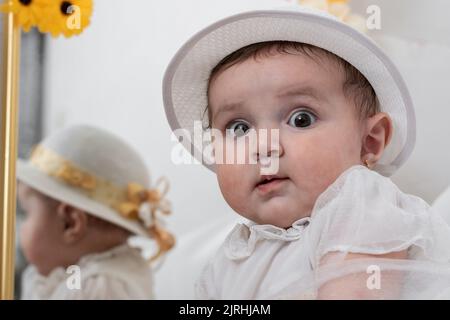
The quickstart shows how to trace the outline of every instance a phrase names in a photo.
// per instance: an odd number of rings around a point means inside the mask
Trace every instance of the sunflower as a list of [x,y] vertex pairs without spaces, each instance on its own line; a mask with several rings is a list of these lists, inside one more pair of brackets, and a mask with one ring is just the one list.
[[15,22],[17,26],[21,27],[26,33],[32,28],[30,27],[36,26],[39,20],[43,15],[43,8],[47,5],[49,0],[7,0],[2,4],[0,6],[0,12],[4,12],[6,13],[10,12],[14,13],[16,17]]
[[52,0],[45,9],[45,13],[41,20],[38,23],[38,27],[41,32],[49,33],[54,37],[58,36],[62,33],[65,37],[69,37],[80,34],[89,24],[93,9],[93,4],[92,0],[70,0],[66,1],[60,0]]

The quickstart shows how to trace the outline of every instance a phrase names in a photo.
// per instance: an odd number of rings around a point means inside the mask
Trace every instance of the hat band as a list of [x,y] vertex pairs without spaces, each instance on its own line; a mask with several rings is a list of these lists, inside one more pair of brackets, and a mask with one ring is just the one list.
[[53,151],[38,144],[34,149],[30,158],[30,164],[40,171],[58,180],[75,188],[86,196],[111,208],[117,210],[117,204],[126,201],[126,191],[117,186],[88,172],[81,169],[68,160],[65,159]]
[[138,221],[148,230],[150,234],[157,242],[159,246],[159,252],[151,259],[153,260],[172,248],[174,244],[174,239],[172,235],[159,226],[158,213],[166,215],[171,213],[170,204],[165,196],[169,188],[168,180],[164,178],[160,178],[157,182],[154,188],[148,189],[136,183],[129,183],[124,189],[107,180],[92,174],[80,168],[55,152],[41,145],[37,145],[34,149],[29,161],[33,167],[59,181],[77,189],[78,192],[93,200],[111,208],[116,211],[125,218]]

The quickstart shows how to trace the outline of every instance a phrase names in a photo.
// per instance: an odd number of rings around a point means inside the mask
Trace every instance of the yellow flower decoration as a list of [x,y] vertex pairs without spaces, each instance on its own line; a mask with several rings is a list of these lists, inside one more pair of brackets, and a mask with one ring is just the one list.
[[131,219],[139,219],[139,211],[143,203],[147,203],[150,204],[151,213],[154,217],[155,213],[170,214],[170,203],[164,198],[166,193],[168,192],[168,179],[160,178],[153,189],[147,189],[140,185],[135,183],[128,184],[127,188],[126,201],[121,203],[116,209],[125,217]]
[[93,0],[70,0],[66,1],[60,0],[6,0],[0,7],[0,12],[11,12],[15,14],[16,18],[15,20],[17,25],[27,32],[33,27],[38,27],[39,31],[45,33],[49,33],[54,37],[58,36],[62,34],[66,37],[80,34],[89,24],[93,9]]
[[351,13],[351,9],[349,4],[349,0],[298,0],[299,3],[304,6],[309,7],[330,13],[343,22],[347,24],[357,30],[363,33],[367,32],[366,22],[363,16]]
[[158,213],[165,215],[171,214],[170,203],[165,197],[166,194],[169,188],[168,180],[164,178],[160,178],[152,189],[147,189],[140,185],[135,183],[131,183],[127,186],[126,201],[119,204],[116,209],[125,217],[129,219],[141,221],[148,230],[149,233],[156,242],[158,246],[158,252],[149,261],[154,261],[175,246],[175,240],[174,236],[162,227],[157,216]]
[[93,9],[93,4],[92,0],[71,0],[67,1],[57,0],[53,0],[45,9],[45,13],[38,25],[39,31],[46,33],[50,33],[54,38],[62,34],[66,37],[69,37],[80,34],[89,24]]
[[7,0],[0,5],[0,12],[6,13],[10,12],[15,13],[16,17],[15,21],[16,25],[20,27],[26,32],[30,31],[31,27],[36,26],[39,20],[43,15],[43,9],[48,2],[48,0]]

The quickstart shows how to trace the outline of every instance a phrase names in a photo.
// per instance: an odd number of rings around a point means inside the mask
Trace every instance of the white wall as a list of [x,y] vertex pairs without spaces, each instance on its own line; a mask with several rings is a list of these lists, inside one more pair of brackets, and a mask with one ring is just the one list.
[[392,58],[404,76],[410,90],[416,108],[417,128],[417,140],[415,149],[410,159],[396,174],[393,179],[403,190],[418,195],[431,202],[450,185],[450,127],[447,122],[450,115],[450,83],[448,79],[450,72],[450,21],[447,16],[450,9],[450,1],[444,0],[354,0],[355,9],[363,14],[368,5],[377,4],[381,8],[382,30],[371,34]]
[[[203,253],[189,241],[193,236],[186,231],[196,230],[205,237],[205,221],[215,221],[215,229],[222,231],[209,244],[213,248],[223,236],[223,225],[229,225],[234,217],[222,198],[213,174],[200,166],[175,166],[170,160],[171,150],[174,145],[170,140],[171,133],[163,111],[161,92],[161,80],[166,66],[178,47],[192,34],[226,12],[232,13],[239,8],[256,8],[264,0],[174,0],[170,1],[128,0],[96,0],[92,25],[79,37],[72,39],[48,39],[47,46],[44,105],[46,110],[45,121],[45,134],[61,127],[77,123],[88,123],[108,129],[119,134],[129,141],[143,154],[154,176],[167,175],[172,183],[170,196],[174,204],[174,216],[168,221],[180,240],[179,247],[168,259],[159,273],[165,282],[156,284],[161,298],[177,298],[190,297],[192,280],[199,271],[198,264],[192,262],[194,258],[203,259]],[[448,138],[450,134],[448,127],[450,93],[447,76],[450,70],[450,23],[448,19],[434,19],[437,15],[443,18],[450,9],[450,2],[442,0],[425,1],[431,5],[425,6],[421,0],[352,1],[363,11],[365,3],[378,3],[382,6],[383,29],[377,36],[384,35],[383,44],[405,74],[416,102],[418,125],[418,143],[413,157],[395,178],[403,190],[423,196],[431,202],[450,182],[450,155]],[[180,258],[185,258],[182,265],[185,281],[171,275],[180,270]],[[394,39],[400,36],[408,39]]]

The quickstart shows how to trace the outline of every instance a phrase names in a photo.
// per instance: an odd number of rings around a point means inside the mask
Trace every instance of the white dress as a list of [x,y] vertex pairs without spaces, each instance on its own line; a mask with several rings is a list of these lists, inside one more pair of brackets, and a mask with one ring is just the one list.
[[[196,286],[197,297],[201,299],[316,299],[319,288],[329,281],[354,274],[367,273],[367,280],[377,272],[381,277],[381,286],[386,285],[391,281],[398,281],[401,292],[386,294],[385,298],[422,299],[450,298],[450,226],[420,198],[402,193],[389,179],[362,166],[354,166],[346,171],[318,197],[310,216],[296,221],[288,230],[269,225],[257,225],[251,222],[238,224],[230,233],[212,261],[206,266]],[[347,260],[345,255],[349,253],[379,255],[407,250],[409,259],[390,259],[370,258]],[[334,259],[320,260],[328,253],[334,253]],[[370,289],[379,289],[379,282],[377,286]]]
[[69,278],[76,274],[72,271],[68,274],[63,267],[55,269],[46,277],[39,274],[34,266],[27,267],[22,276],[22,294],[21,299],[32,300],[80,300],[103,299],[153,299],[153,281],[152,272],[148,263],[141,256],[139,251],[124,244],[104,252],[83,256],[76,265],[80,267],[79,272],[81,276],[79,289],[75,288],[77,283]]

